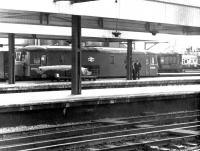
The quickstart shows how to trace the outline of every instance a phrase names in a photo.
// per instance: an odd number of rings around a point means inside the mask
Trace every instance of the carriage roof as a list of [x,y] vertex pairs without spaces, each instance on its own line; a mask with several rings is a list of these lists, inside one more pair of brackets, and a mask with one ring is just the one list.
[[[16,50],[19,51],[27,51],[31,52],[36,51],[71,51],[71,47],[69,46],[26,46],[26,47]],[[82,47],[82,51],[98,52],[109,53],[125,53],[127,52],[127,48],[121,48],[105,47]],[[146,54],[156,54],[152,52],[145,52],[141,51],[133,50],[133,53]]]
[[175,52],[161,52],[156,54],[160,55],[183,55],[181,53]]

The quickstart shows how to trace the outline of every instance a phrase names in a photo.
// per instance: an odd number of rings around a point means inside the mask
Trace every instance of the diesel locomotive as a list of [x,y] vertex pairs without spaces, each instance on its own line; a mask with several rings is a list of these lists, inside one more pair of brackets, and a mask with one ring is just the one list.
[[[17,79],[33,79],[46,78],[56,76],[60,77],[61,76],[69,76],[71,69],[70,64],[71,66],[71,47],[65,46],[27,46],[16,50],[15,75]],[[125,69],[126,61],[127,49],[123,48],[98,47],[83,47],[81,53],[82,51],[82,66],[81,71],[82,69],[82,75],[89,76],[94,76],[100,78],[111,78],[126,77],[126,67]],[[137,59],[139,60],[142,66],[141,71],[141,76],[145,77],[154,76],[158,76],[158,65],[157,56],[155,53],[147,52],[141,52],[133,50],[132,57],[133,62]],[[5,78],[7,67],[4,67],[2,69]],[[3,56],[6,58],[6,55]]]

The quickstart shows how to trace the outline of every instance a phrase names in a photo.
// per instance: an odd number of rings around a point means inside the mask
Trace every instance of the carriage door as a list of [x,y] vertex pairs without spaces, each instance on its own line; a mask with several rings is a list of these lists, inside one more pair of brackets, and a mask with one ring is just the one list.
[[157,61],[155,56],[154,55],[150,55],[149,60],[150,58],[150,65],[149,70],[150,70],[149,74],[150,76],[154,76],[157,75]]
[[145,76],[150,76],[150,58],[148,54],[144,54],[147,56],[145,57],[146,59],[145,67],[146,71]]
[[42,55],[41,58],[41,66],[46,66],[47,64],[47,55]]

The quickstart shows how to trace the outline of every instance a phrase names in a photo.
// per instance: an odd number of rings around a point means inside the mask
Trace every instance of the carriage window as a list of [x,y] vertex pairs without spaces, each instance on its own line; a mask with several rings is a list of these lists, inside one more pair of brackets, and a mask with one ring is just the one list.
[[16,52],[15,55],[16,53],[15,60],[18,61],[24,61],[25,59],[26,53],[22,52]]
[[59,62],[60,64],[64,64],[64,56],[63,55],[59,57]]
[[187,64],[187,60],[185,60],[185,64]]
[[173,57],[171,55],[169,58],[169,63],[173,63]]
[[170,63],[169,62],[169,57],[165,57],[164,62],[166,64]]
[[41,65],[46,65],[47,61],[47,56],[46,55],[42,55],[41,58]]
[[177,57],[173,57],[172,63],[175,64],[177,63],[176,58]]
[[114,64],[114,56],[110,56],[110,64]]

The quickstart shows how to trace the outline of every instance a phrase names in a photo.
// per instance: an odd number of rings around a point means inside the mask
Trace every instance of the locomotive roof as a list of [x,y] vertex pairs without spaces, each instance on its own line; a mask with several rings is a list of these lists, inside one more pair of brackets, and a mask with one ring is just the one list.
[[[8,52],[9,51],[9,47],[7,46],[2,46],[4,47],[0,47],[0,52]],[[15,46],[15,49],[23,48],[21,46]]]
[[[71,51],[71,46],[27,46],[25,47],[17,50],[20,51],[18,50],[27,51]],[[108,53],[108,52],[111,53],[125,53],[127,52],[127,48],[122,48],[106,47],[82,47],[82,50],[85,51],[101,52]],[[152,52],[145,52],[134,50],[133,51],[133,52],[143,54],[156,54]]]

